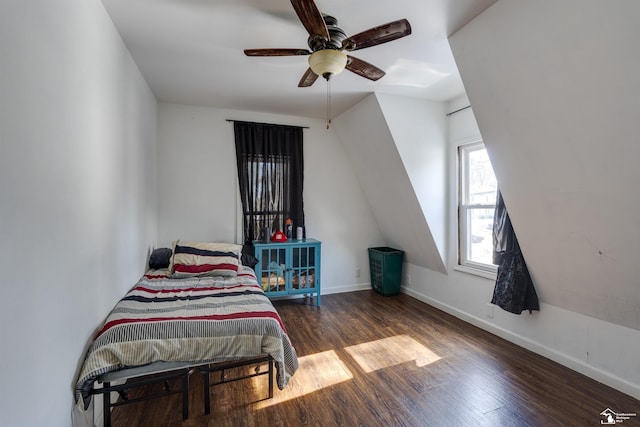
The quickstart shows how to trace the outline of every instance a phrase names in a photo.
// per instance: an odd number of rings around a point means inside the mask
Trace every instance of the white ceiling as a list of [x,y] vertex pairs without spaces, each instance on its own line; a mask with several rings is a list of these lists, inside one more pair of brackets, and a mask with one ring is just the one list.
[[[327,83],[321,78],[310,88],[298,88],[297,84],[308,67],[306,56],[286,57],[246,57],[242,50],[249,48],[307,48],[307,34],[288,0],[102,0],[105,6],[146,80],[159,101],[318,118],[325,118],[327,114]],[[331,80],[331,116],[335,117],[374,91],[437,100],[447,100],[462,94],[464,90],[446,38],[452,34],[497,0],[316,0],[317,9],[338,19],[338,25],[350,36],[373,27],[403,18],[410,20],[412,31],[410,36],[384,44],[360,50],[352,55],[385,70],[387,74],[375,83],[345,70]]]

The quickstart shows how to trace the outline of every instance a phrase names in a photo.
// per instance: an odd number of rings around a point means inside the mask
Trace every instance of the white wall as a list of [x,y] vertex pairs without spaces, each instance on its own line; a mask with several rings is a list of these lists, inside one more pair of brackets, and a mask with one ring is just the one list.
[[[337,134],[348,153],[351,166],[360,182],[373,214],[381,228],[385,245],[404,250],[406,259],[411,263],[442,272],[446,272],[443,256],[434,238],[442,236],[444,227],[443,214],[445,203],[443,199],[445,161],[443,147],[446,142],[443,109],[440,115],[434,114],[438,104],[406,97],[372,94],[333,120]],[[419,181],[427,175],[436,177],[429,187]],[[425,173],[421,163],[427,165],[438,164]],[[427,158],[429,153],[440,153],[439,159]],[[424,114],[426,118],[420,118],[416,111]],[[416,120],[407,120],[409,116]]]
[[521,247],[542,300],[550,304],[640,331],[640,290],[637,269],[640,241],[638,184],[640,180],[638,132],[640,117],[640,57],[638,53],[640,3],[636,0],[617,0],[613,2],[595,0],[499,1],[451,37],[450,42],[490,156]]
[[444,107],[444,103],[415,98],[382,94],[376,94],[379,103],[408,177],[428,224],[428,228],[438,249],[443,263],[447,248],[447,169],[447,149],[446,137],[447,133]]
[[155,187],[156,102],[99,0],[4,0],[0,17],[0,56],[2,60],[0,84],[0,207],[0,286],[0,383],[2,387],[0,402],[0,423],[4,426],[70,426],[75,377],[89,338],[117,300],[142,274],[148,251],[156,240]]
[[[322,241],[322,294],[367,287],[369,282],[368,258],[367,247],[381,245],[383,241],[378,227],[350,165],[343,147],[331,129],[327,130],[324,121],[305,118],[161,103],[159,107],[158,131],[159,197],[158,212],[159,244],[168,245],[175,239],[242,242],[233,124],[230,119],[310,127],[303,130],[304,146],[304,203],[307,235]],[[356,269],[360,269],[360,277],[356,277]]]
[[[457,223],[456,214],[456,169],[451,167],[449,175],[450,187],[449,220],[451,225],[449,235],[448,275],[443,274],[411,264],[405,265],[406,271],[412,278],[412,284],[403,286],[403,291],[475,325],[587,375],[635,397],[640,399],[640,372],[637,367],[640,354],[640,331],[628,328],[570,311],[541,301],[541,310],[531,315],[526,312],[518,316],[502,310],[490,304],[495,281],[456,270]],[[457,145],[477,141],[481,138],[472,109],[466,109],[449,117],[449,164],[455,166]],[[451,102],[448,112],[468,105],[468,101],[464,96]]]

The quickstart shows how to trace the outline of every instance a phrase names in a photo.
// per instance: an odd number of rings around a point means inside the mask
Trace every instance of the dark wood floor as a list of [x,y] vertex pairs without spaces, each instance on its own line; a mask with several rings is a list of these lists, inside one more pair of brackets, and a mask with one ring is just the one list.
[[298,353],[301,367],[284,391],[275,388],[274,399],[267,399],[266,376],[223,385],[212,388],[212,414],[204,417],[201,379],[198,374],[191,377],[190,419],[181,420],[180,398],[176,396],[115,408],[112,413],[115,426],[351,426],[594,426],[607,421],[600,413],[608,408],[619,413],[639,413],[620,424],[626,427],[640,425],[640,401],[521,348],[405,295],[384,297],[368,291],[323,296],[321,308],[295,301],[279,301],[275,303]]

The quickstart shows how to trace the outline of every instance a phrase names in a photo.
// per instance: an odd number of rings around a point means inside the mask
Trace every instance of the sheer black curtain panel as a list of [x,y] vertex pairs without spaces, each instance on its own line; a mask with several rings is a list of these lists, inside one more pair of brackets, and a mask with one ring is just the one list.
[[299,226],[304,227],[303,190],[303,129],[300,127],[238,121],[234,121],[234,129],[238,175],[243,213],[243,235],[245,244],[249,244],[260,237],[261,230],[267,228],[272,232],[285,229],[285,220],[291,218],[294,228]]
[[500,191],[498,189],[493,228],[494,248],[493,258],[494,264],[498,265],[497,278],[491,303],[496,305],[509,312],[520,315],[523,310],[528,310],[531,314],[533,310],[539,311],[539,300],[523,256]]

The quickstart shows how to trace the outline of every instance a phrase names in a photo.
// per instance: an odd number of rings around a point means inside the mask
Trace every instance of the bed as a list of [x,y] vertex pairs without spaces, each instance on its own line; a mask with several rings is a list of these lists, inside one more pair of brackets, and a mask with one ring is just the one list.
[[[280,317],[258,283],[253,269],[240,263],[240,250],[224,251],[229,247],[209,244],[174,243],[169,268],[148,271],[116,305],[108,316],[87,353],[75,387],[76,400],[83,400],[86,409],[92,396],[103,389],[96,383],[104,383],[108,386],[110,381],[154,374],[183,378],[182,395],[187,400],[188,377],[196,368],[207,375],[223,362],[240,363],[244,361],[271,362],[269,373],[275,365],[277,387],[283,390],[298,367],[297,356]],[[184,419],[188,416],[185,408],[183,403]]]

